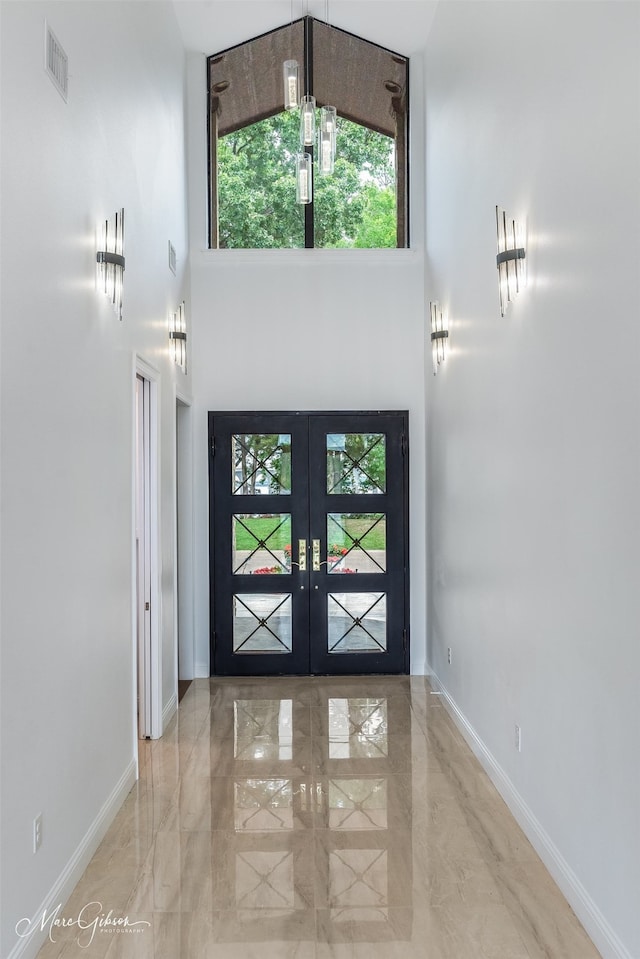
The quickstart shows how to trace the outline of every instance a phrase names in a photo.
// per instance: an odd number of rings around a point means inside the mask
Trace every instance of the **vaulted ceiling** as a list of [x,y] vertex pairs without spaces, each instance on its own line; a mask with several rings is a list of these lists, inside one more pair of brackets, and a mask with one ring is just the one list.
[[173,0],[179,26],[186,49],[210,55],[269,31],[308,14],[406,56],[423,51],[434,15],[438,0],[230,0],[229,0]]

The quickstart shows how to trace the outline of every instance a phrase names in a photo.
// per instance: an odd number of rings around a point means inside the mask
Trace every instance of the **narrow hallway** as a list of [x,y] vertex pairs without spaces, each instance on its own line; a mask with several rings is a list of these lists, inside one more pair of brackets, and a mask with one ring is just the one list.
[[[599,955],[424,677],[413,677],[196,680],[185,693],[176,718],[161,741],[141,742],[141,776],[59,918],[77,918],[84,906],[86,929],[54,927],[38,958],[137,959],[282,959],[314,957],[352,959],[595,959]],[[129,927],[90,922],[111,912],[113,919],[128,916]]]

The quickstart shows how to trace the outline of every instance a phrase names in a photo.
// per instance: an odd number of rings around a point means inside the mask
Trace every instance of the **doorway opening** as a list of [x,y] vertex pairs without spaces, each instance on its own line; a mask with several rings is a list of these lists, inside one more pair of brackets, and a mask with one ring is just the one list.
[[134,528],[134,599],[136,686],[138,739],[158,739],[162,733],[160,670],[158,556],[157,403],[157,384],[154,371],[138,359],[136,363],[135,387]]

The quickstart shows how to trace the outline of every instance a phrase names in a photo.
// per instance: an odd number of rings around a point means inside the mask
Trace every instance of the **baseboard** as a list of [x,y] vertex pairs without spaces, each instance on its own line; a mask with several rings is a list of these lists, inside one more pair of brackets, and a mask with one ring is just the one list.
[[508,807],[574,911],[598,950],[604,959],[634,959],[621,941],[563,856],[504,771],[435,673],[430,669],[429,674],[432,687],[441,694],[443,703],[474,754],[478,759]]
[[178,697],[177,693],[174,693],[163,709],[162,718],[162,730],[163,734],[168,724],[177,710],[178,704]]
[[424,676],[428,675],[427,665],[424,659],[415,662],[411,661],[410,671],[410,675],[419,676]]
[[59,903],[63,904],[68,900],[120,808],[136,781],[136,761],[131,760],[120,779],[103,805],[94,821],[61,874],[32,918],[30,927],[35,929],[34,934],[18,940],[6,959],[34,959],[48,936],[48,927],[40,929],[43,913],[50,915]]

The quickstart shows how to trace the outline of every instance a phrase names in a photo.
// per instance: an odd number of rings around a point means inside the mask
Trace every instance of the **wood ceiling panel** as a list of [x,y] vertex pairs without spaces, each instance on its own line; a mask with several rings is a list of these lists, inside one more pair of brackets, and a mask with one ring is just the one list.
[[336,106],[338,115],[395,138],[396,124],[392,98],[400,98],[406,108],[407,60],[376,45],[318,21],[314,21],[313,35],[314,39],[313,88],[319,105],[328,104]]
[[303,84],[304,44],[304,29],[302,20],[230,49],[209,59],[209,86],[212,96],[218,96],[218,134],[222,136],[247,125],[281,112],[283,108],[283,62],[287,59],[297,59],[300,66],[301,83]]
[[[391,137],[396,135],[395,109],[406,110],[408,64],[406,59],[381,47],[317,20],[313,20],[313,92],[319,105],[330,104],[336,106],[339,115]],[[278,113],[283,109],[282,63],[287,59],[297,59],[300,66],[300,86],[304,90],[304,22],[301,20],[209,58],[209,84],[212,97],[217,97],[218,135],[222,136],[255,122]]]

